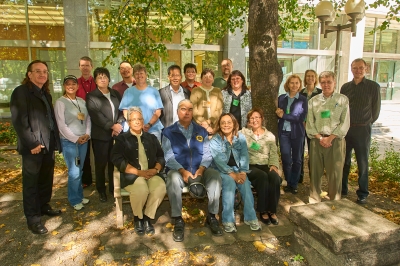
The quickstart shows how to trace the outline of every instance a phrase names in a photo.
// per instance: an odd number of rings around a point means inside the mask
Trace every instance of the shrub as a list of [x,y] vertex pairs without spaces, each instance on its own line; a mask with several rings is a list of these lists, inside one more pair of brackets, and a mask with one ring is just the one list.
[[371,144],[370,154],[369,159],[370,170],[370,174],[376,177],[380,181],[384,181],[388,180],[398,182],[400,182],[400,152],[394,150],[393,143],[390,143],[388,148],[386,148],[381,160],[378,151],[378,143],[374,139]]
[[15,130],[11,123],[7,122],[0,122],[0,144],[16,145],[17,143],[17,135]]

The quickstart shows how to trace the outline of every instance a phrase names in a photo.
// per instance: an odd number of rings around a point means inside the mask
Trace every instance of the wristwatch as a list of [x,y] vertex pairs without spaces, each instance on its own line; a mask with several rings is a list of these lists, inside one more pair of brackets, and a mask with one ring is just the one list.
[[151,128],[153,125],[153,123],[152,125],[149,121],[148,124]]

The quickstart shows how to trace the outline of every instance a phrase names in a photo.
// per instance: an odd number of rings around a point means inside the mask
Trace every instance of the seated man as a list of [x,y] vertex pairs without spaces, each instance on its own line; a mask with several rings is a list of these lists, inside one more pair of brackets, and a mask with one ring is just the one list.
[[151,236],[156,232],[149,219],[154,219],[157,208],[161,203],[166,193],[166,186],[164,180],[158,175],[165,163],[163,151],[157,138],[152,134],[143,131],[143,118],[141,109],[138,107],[132,107],[128,109],[128,116],[129,131],[118,135],[115,139],[115,144],[112,151],[111,158],[114,165],[118,168],[121,173],[121,187],[130,193],[130,201],[134,217],[135,232],[139,235],[147,234]]
[[185,185],[189,183],[189,179],[196,179],[199,175],[207,191],[208,199],[208,213],[206,223],[210,228],[213,235],[218,236],[222,235],[222,231],[215,216],[219,210],[219,202],[221,190],[221,177],[217,171],[209,167],[212,161],[211,153],[209,145],[208,132],[202,127],[192,122],[193,112],[193,105],[187,98],[179,102],[177,111],[179,120],[169,127],[165,128],[163,132],[162,145],[165,155],[167,179],[167,190],[168,196],[171,206],[171,215],[175,220],[175,225],[173,235],[174,241],[179,242],[184,241],[184,228],[185,224],[181,216],[182,204],[182,190]]

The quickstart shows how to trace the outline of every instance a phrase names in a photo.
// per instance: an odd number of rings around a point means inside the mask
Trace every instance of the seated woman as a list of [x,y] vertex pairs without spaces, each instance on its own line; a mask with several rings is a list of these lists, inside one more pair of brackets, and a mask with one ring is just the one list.
[[249,158],[250,164],[249,168],[251,172],[247,174],[252,186],[257,190],[257,210],[260,214],[260,219],[263,223],[268,225],[271,224],[278,225],[279,221],[276,215],[278,202],[280,197],[280,190],[281,178],[278,172],[279,166],[279,162],[276,143],[275,136],[264,127],[262,126],[264,118],[263,111],[259,108],[253,108],[247,115],[247,119],[252,129],[244,128],[241,131],[246,138],[249,154]]
[[163,199],[166,193],[166,186],[164,181],[158,174],[165,165],[164,154],[157,137],[152,134],[143,131],[143,118],[141,109],[138,107],[132,107],[128,109],[128,123],[130,130],[115,137],[115,144],[112,151],[111,160],[121,173],[121,187],[130,193],[130,201],[134,217],[134,222],[135,230],[138,235],[154,235],[155,231],[149,219],[154,219],[156,211]]
[[254,200],[249,180],[246,175],[249,171],[249,161],[247,144],[244,136],[238,132],[238,122],[231,113],[221,115],[217,122],[215,134],[211,140],[210,145],[214,165],[221,175],[222,181],[222,202],[223,206],[222,217],[222,221],[225,232],[231,233],[236,231],[234,215],[234,201],[236,186],[239,190],[244,202],[244,223],[250,226],[251,230],[257,231],[261,229],[254,208]]

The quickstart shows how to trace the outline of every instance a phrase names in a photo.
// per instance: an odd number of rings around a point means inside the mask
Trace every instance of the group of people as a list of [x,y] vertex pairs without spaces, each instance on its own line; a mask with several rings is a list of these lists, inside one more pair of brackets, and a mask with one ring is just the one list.
[[[175,222],[173,237],[176,242],[183,241],[185,224],[182,215],[182,190],[186,185],[195,197],[208,197],[208,211],[206,222],[214,236],[236,232],[234,213],[235,194],[239,191],[244,205],[244,222],[253,230],[261,230],[256,211],[261,222],[267,225],[279,223],[277,212],[281,186],[280,166],[275,135],[266,129],[263,111],[252,106],[251,93],[241,72],[233,69],[232,60],[222,60],[223,77],[215,78],[213,70],[205,68],[200,74],[201,82],[196,82],[197,66],[190,63],[183,66],[186,80],[182,83],[182,70],[177,64],[168,68],[169,85],[158,90],[147,84],[147,71],[144,65],[122,62],[119,67],[123,80],[110,88],[110,74],[107,68],[99,67],[94,70],[92,60],[85,56],[78,62],[83,77],[67,76],[63,79],[64,93],[53,105],[49,91],[48,68],[46,62],[35,60],[29,64],[23,84],[14,90],[10,101],[13,124],[18,136],[18,150],[22,156],[24,210],[29,229],[35,234],[44,234],[48,231],[41,221],[41,215],[59,216],[62,211],[52,209],[49,203],[51,196],[54,166],[54,150],[62,151],[68,170],[68,199],[74,210],[81,210],[90,200],[83,197],[83,188],[92,184],[90,153],[92,148],[95,166],[96,186],[101,203],[107,201],[106,178],[109,194],[114,194],[113,177],[114,166],[120,171],[121,187],[129,192],[136,234],[154,235],[155,229],[151,222],[166,193],[171,205],[171,216]],[[325,167],[328,180],[330,199],[340,199],[341,194],[347,193],[347,179],[352,147],[355,151],[360,171],[359,203],[364,203],[368,193],[368,162],[363,161],[365,150],[358,137],[363,128],[369,128],[379,115],[380,102],[378,85],[356,73],[365,72],[366,64],[364,60],[356,59],[352,65],[354,80],[344,85],[341,94],[335,92],[336,76],[330,71],[319,74],[320,91],[317,87],[317,74],[311,69],[305,73],[305,87],[301,91],[301,78],[295,74],[289,77],[284,86],[287,93],[279,97],[276,113],[279,127],[278,135],[283,171],[288,184],[284,191],[296,193],[301,177],[306,135],[310,157],[311,201],[320,201],[321,179]],[[357,93],[365,85],[368,89],[368,98],[361,100]],[[222,229],[215,215],[219,212],[221,194],[222,198]],[[355,127],[346,150],[348,128]],[[257,191],[256,210],[251,186]],[[366,104],[374,105],[368,114]],[[364,142],[368,137],[368,130],[365,134]]]

